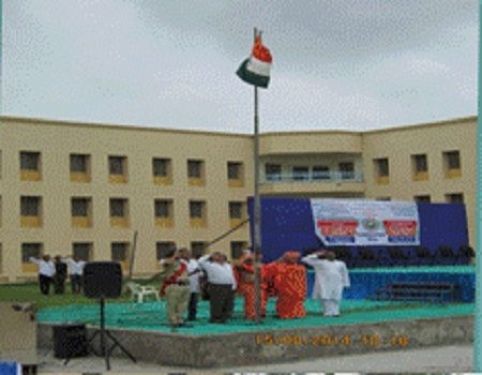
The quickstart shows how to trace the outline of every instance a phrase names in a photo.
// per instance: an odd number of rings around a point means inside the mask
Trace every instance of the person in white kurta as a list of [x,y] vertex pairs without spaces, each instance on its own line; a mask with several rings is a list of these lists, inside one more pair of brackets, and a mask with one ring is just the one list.
[[306,256],[301,259],[302,262],[313,267],[315,271],[315,281],[313,289],[312,298],[320,300],[323,306],[323,311],[325,316],[340,316],[340,303],[342,299],[343,289],[350,286],[350,281],[348,271],[344,262],[336,260],[334,252],[319,251],[313,254]]

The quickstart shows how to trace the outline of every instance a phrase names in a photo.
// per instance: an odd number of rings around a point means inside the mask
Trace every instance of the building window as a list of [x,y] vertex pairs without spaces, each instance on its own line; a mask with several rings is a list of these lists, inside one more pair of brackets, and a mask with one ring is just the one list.
[[175,242],[171,241],[165,241],[163,242],[157,242],[156,245],[156,258],[159,262],[162,259],[166,258],[166,257],[171,251],[176,249],[176,247]]
[[326,180],[330,179],[330,168],[327,166],[314,166],[312,169],[312,179],[315,180]]
[[35,196],[22,196],[20,204],[21,204],[21,227],[42,227],[42,201],[41,197]]
[[84,197],[74,197],[71,201],[71,205],[72,227],[92,227],[92,199]]
[[126,227],[129,225],[128,220],[128,200],[124,198],[110,198],[110,212],[111,226],[118,227]]
[[41,180],[41,156],[40,152],[33,152],[21,151],[20,154],[20,176],[21,180],[28,181],[37,181]]
[[375,180],[377,184],[382,184],[380,185],[388,184],[389,182],[389,162],[388,158],[379,158],[373,160],[374,164],[375,176]]
[[296,166],[292,168],[292,176],[293,180],[309,180],[309,167],[305,166]]
[[0,274],[4,273],[3,272],[3,265],[2,250],[2,245],[0,242]]
[[39,266],[29,261],[32,257],[37,259],[42,257],[43,253],[43,243],[24,243],[21,245],[21,249],[22,271],[25,272],[36,272],[38,267]]
[[87,262],[92,261],[93,257],[93,244],[89,242],[82,242],[78,243],[74,243],[72,244],[73,256],[79,259]]
[[164,185],[172,184],[172,164],[171,159],[163,158],[152,158],[153,173],[154,183]]
[[282,171],[281,165],[277,164],[274,164],[269,163],[265,164],[265,172],[266,180],[269,181],[277,181],[281,180],[281,169]]
[[412,161],[413,179],[416,181],[427,180],[428,178],[428,168],[427,155],[425,154],[418,154],[416,155],[412,155],[411,157]]
[[376,200],[379,201],[391,201],[391,197],[377,197]]
[[123,156],[108,156],[109,172],[109,182],[114,183],[126,183],[128,179],[127,168],[127,157]]
[[124,272],[128,270],[129,260],[129,243],[127,242],[113,242],[111,245],[111,260],[120,263],[122,268]]
[[243,253],[243,250],[247,249],[248,245],[247,242],[243,241],[233,241],[230,243],[231,251],[231,258],[234,259],[239,259]]
[[464,202],[464,197],[463,193],[451,193],[445,195],[446,201],[446,202],[451,203],[463,204]]
[[352,162],[341,162],[340,164],[339,162],[339,167],[340,175],[341,179],[345,179],[349,180],[354,179],[355,176],[354,171],[354,163]]
[[173,200],[156,199],[154,202],[154,206],[155,222],[157,226],[166,227],[171,227],[173,224]]
[[414,196],[414,198],[415,202],[420,203],[431,203],[431,199],[430,195],[417,195],[419,196]]
[[0,195],[0,228],[2,225],[2,212],[3,214],[2,205],[2,198]]
[[453,151],[448,151],[443,153],[445,176],[447,178],[456,178],[461,176],[461,171],[460,152],[457,150]]
[[201,241],[193,241],[195,242],[191,242],[191,253],[194,258],[197,259],[204,255],[206,251],[207,246],[207,242]]
[[231,187],[240,187],[244,185],[244,172],[243,163],[241,162],[227,162],[227,169],[228,185]]
[[90,175],[90,155],[84,154],[70,154],[70,177],[71,181],[76,182],[89,182],[91,178]]
[[206,226],[207,222],[206,207],[206,202],[202,201],[190,201],[189,204],[189,210],[190,214],[191,226],[196,227],[202,227]]
[[189,185],[194,186],[200,186],[204,185],[205,175],[205,170],[204,161],[200,160],[188,160],[187,163],[187,169],[188,181]]

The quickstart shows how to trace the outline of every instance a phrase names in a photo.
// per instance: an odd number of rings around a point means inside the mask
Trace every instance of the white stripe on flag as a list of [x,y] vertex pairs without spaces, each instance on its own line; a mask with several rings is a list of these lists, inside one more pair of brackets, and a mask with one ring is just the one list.
[[258,59],[253,56],[251,56],[246,66],[246,68],[249,72],[262,76],[269,77],[270,75],[270,71],[271,63],[267,63],[262,61]]

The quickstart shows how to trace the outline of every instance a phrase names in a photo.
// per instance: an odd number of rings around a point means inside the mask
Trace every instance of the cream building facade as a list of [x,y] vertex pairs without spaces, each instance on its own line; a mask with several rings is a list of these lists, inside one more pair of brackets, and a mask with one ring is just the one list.
[[[141,276],[156,272],[159,258],[172,246],[192,248],[199,255],[212,240],[218,240],[209,248],[235,257],[249,242],[246,201],[253,191],[253,140],[250,135],[80,123],[10,117],[2,117],[0,131],[0,282],[21,282],[36,277],[36,267],[27,261],[28,257],[46,254],[67,256],[74,254],[92,260],[119,260],[127,272],[135,242],[134,274]],[[476,117],[461,119],[366,132],[344,132],[338,131],[267,133],[261,136],[261,193],[268,196],[334,197],[412,200],[439,202],[462,202],[466,204],[471,244],[475,245]]]

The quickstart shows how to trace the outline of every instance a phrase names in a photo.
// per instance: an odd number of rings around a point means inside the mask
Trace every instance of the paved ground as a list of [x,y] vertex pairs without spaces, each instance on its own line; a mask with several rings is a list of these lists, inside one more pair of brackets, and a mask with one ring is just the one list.
[[[241,368],[222,368],[214,370],[201,370],[167,367],[144,363],[134,364],[123,358],[112,358],[112,368],[110,374],[120,373],[141,374],[156,374],[174,372],[179,373],[185,372],[191,374],[205,374],[239,372],[307,372],[311,371],[330,372],[405,372],[432,373],[471,372],[473,361],[473,346],[463,345],[388,352],[380,352],[369,354],[334,357],[334,358],[258,366],[253,366]],[[86,359],[80,359],[72,360],[67,366],[63,366],[62,362],[54,358],[51,352],[44,352],[39,354],[39,359],[42,364],[39,368],[41,374],[67,374],[87,372],[105,372],[105,362],[99,358],[90,357]]]

